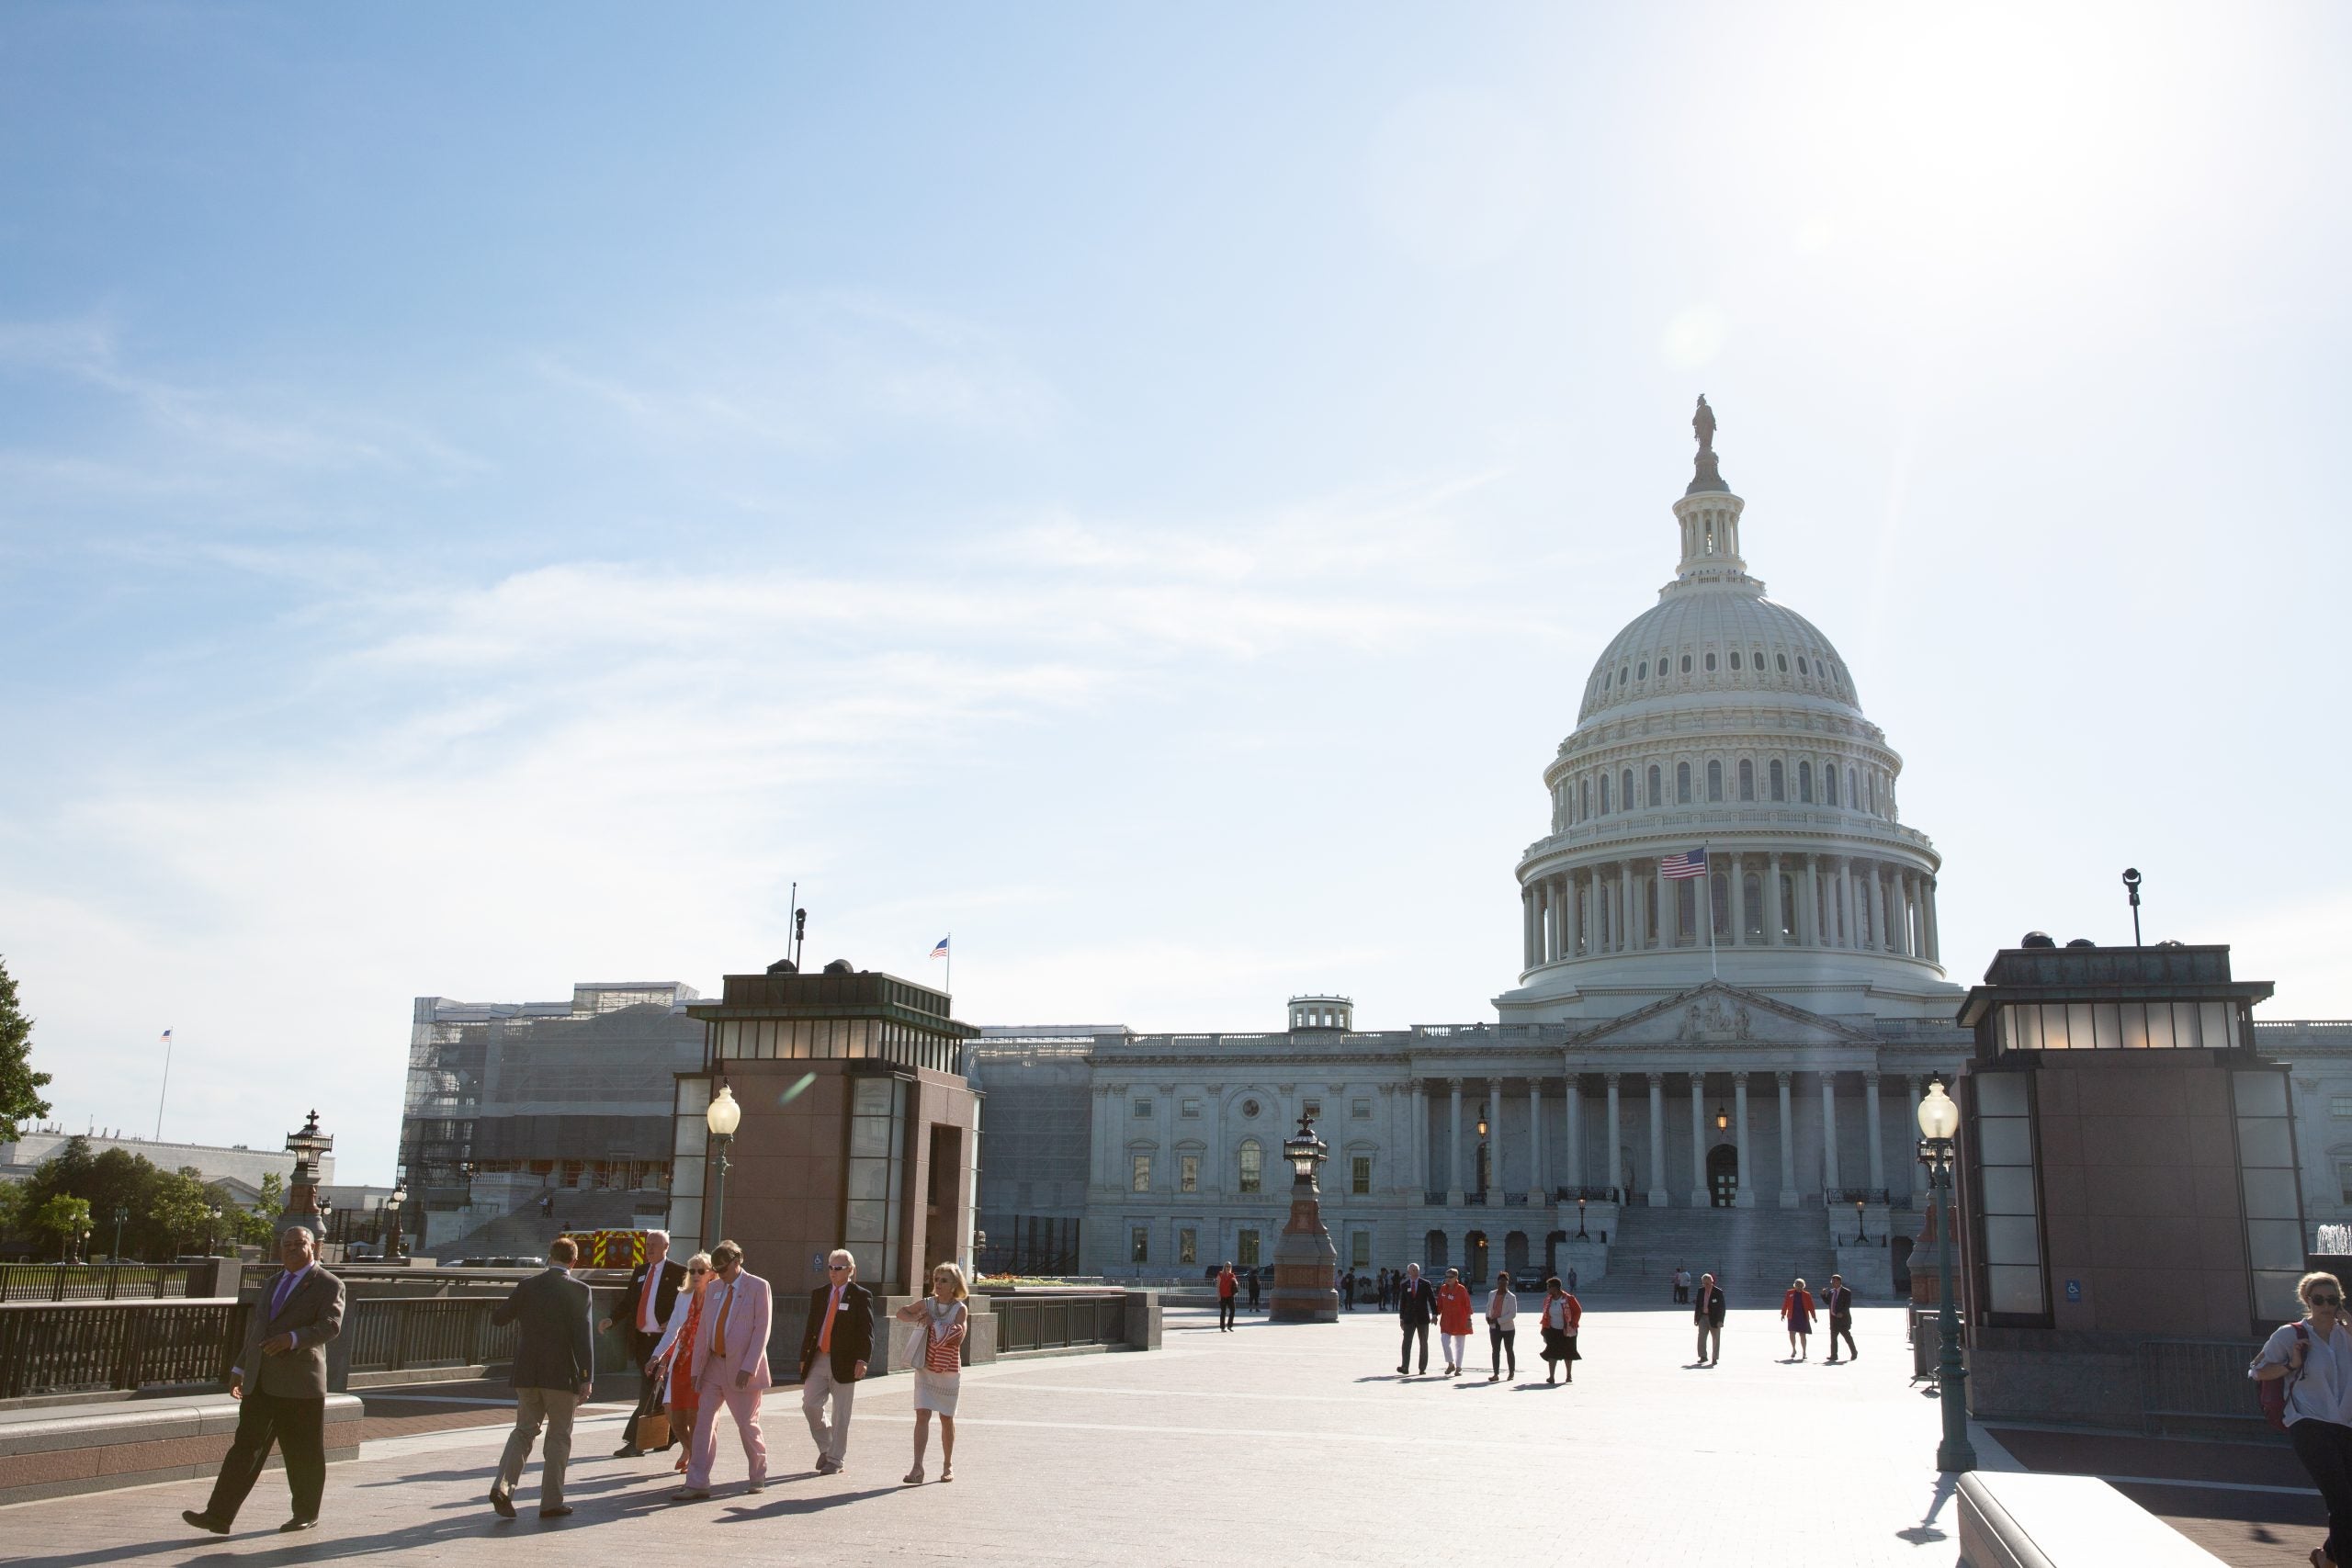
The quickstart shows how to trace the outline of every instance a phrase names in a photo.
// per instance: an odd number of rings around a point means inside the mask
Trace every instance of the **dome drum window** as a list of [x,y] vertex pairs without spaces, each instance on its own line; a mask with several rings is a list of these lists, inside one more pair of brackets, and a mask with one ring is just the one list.
[[1707,672],[1714,672],[1717,668],[1717,655],[1713,652],[1709,650],[1704,656],[1704,668]]
[[1741,759],[1737,764],[1738,792],[1740,802],[1754,802],[1756,797],[1754,764],[1750,759]]
[[1718,760],[1711,760],[1707,764],[1707,798],[1710,803],[1721,803],[1724,799],[1724,775],[1722,762]]
[[1677,805],[1689,805],[1692,803],[1692,782],[1690,766],[1687,761],[1677,764]]
[[1728,657],[1730,669],[1735,671],[1740,671],[1742,667],[1742,654],[1737,650],[1732,650]]
[[1649,671],[1649,666],[1647,661],[1644,660],[1637,666],[1635,679],[1641,681],[1645,681]]
[[1690,674],[1692,671],[1693,661],[1690,655],[1686,654],[1681,656],[1679,662],[1679,672],[1686,675]]

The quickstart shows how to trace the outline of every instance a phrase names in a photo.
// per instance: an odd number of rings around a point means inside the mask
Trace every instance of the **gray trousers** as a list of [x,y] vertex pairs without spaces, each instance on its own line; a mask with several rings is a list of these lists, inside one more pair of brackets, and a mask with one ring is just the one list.
[[1702,1322],[1698,1325],[1697,1347],[1698,1350],[1697,1360],[1719,1359],[1722,1328],[1720,1325]]
[[[821,1353],[810,1362],[803,1387],[802,1404],[812,1438],[820,1456],[840,1464],[844,1460],[856,1383],[836,1380],[831,1371],[829,1357]],[[829,1425],[826,1416],[827,1400],[831,1402],[831,1418]]]
[[541,1508],[562,1506],[565,1476],[571,1447],[573,1418],[580,1399],[574,1391],[535,1388],[517,1388],[516,1421],[504,1447],[499,1469],[499,1482],[510,1496],[520,1483],[523,1470],[544,1423],[546,1431],[540,1494]]

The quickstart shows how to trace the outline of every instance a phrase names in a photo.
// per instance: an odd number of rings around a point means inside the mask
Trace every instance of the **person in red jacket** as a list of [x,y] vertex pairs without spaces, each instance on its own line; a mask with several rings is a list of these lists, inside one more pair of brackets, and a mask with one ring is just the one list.
[[1238,1280],[1231,1262],[1227,1261],[1222,1266],[1216,1280],[1220,1331],[1233,1331],[1235,1325]]
[[1449,1268],[1443,1283],[1437,1292],[1441,1341],[1447,1376],[1459,1376],[1462,1371],[1467,1338],[1472,1329],[1473,1300],[1470,1291],[1462,1282],[1459,1269]]
[[1810,1292],[1804,1279],[1798,1277],[1785,1295],[1780,1313],[1785,1321],[1790,1337],[1791,1359],[1806,1359],[1809,1353],[1809,1334],[1816,1309],[1815,1299]]

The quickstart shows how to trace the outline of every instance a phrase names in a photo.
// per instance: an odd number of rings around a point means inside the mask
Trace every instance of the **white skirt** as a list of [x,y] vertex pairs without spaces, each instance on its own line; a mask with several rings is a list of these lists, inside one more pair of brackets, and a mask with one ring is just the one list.
[[917,1410],[929,1410],[944,1416],[954,1416],[960,1387],[960,1373],[937,1373],[919,1365],[913,1371],[914,1392],[912,1407]]

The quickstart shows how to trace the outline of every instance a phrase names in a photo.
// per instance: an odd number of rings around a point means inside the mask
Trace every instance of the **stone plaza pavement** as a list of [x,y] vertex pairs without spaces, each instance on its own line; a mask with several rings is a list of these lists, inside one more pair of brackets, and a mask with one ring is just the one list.
[[1489,1385],[1484,1341],[1473,1341],[1471,1377],[1398,1380],[1392,1319],[1364,1311],[1331,1325],[1275,1326],[1258,1319],[1220,1336],[1208,1312],[1170,1311],[1163,1351],[1006,1361],[966,1374],[956,1482],[901,1487],[910,1449],[910,1381],[891,1377],[862,1390],[845,1473],[818,1478],[796,1388],[777,1390],[767,1409],[771,1487],[747,1495],[741,1452],[723,1434],[713,1500],[671,1506],[667,1462],[613,1461],[623,1411],[605,1406],[582,1422],[569,1488],[575,1516],[544,1524],[536,1517],[536,1471],[526,1477],[515,1522],[498,1521],[483,1500],[503,1431],[481,1427],[371,1441],[360,1461],[333,1468],[321,1529],[298,1539],[273,1533],[288,1511],[281,1474],[266,1474],[232,1538],[196,1535],[177,1517],[205,1501],[205,1483],[187,1482],[0,1508],[0,1559],[57,1565],[235,1563],[246,1568],[359,1558],[662,1564],[742,1555],[800,1561],[824,1551],[884,1562],[1363,1563],[1379,1556],[1473,1561],[1487,1551],[1605,1564],[1695,1558],[1710,1564],[1955,1563],[1958,1530],[1950,1488],[1932,1468],[1938,1407],[1906,1382],[1909,1361],[1897,1309],[1858,1312],[1859,1364],[1825,1367],[1820,1335],[1810,1364],[1782,1364],[1786,1340],[1769,1311],[1734,1311],[1720,1370],[1691,1369],[1692,1333],[1682,1311],[1591,1311],[1576,1385],[1547,1390],[1532,1330],[1521,1332],[1519,1381]]

